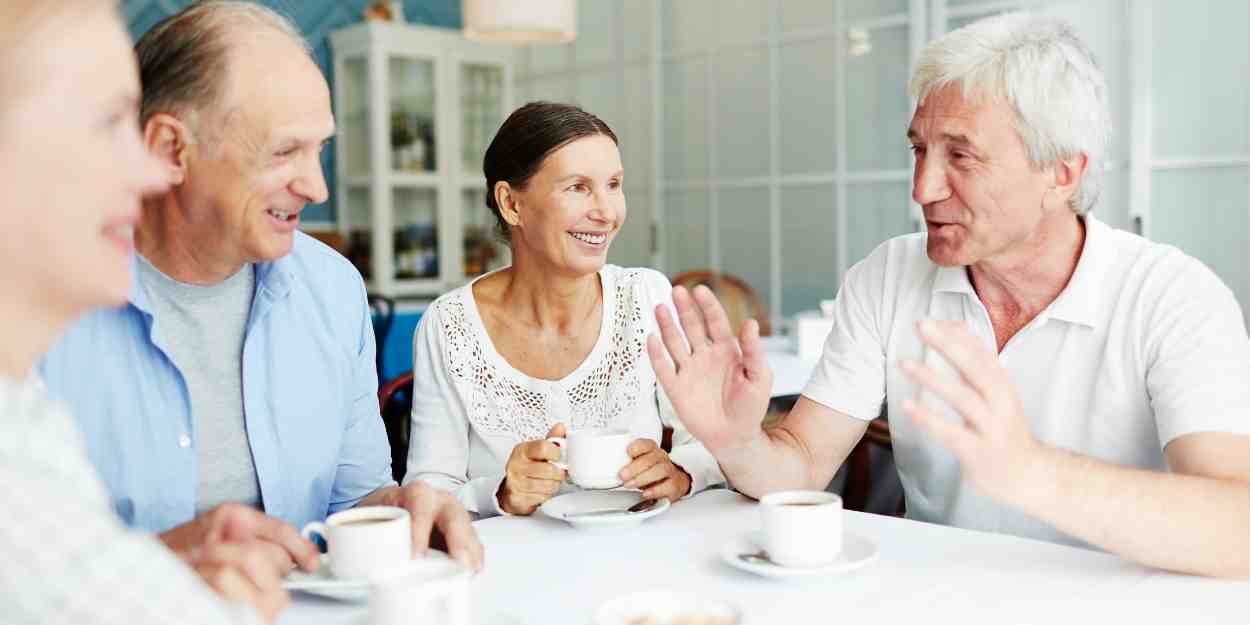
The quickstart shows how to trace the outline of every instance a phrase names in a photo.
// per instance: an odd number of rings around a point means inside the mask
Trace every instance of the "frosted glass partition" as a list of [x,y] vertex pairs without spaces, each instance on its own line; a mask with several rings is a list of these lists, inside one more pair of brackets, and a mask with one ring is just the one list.
[[1129,173],[1127,169],[1121,168],[1104,173],[1102,192],[1093,209],[1093,214],[1101,221],[1113,227],[1132,231],[1134,226],[1130,214],[1130,202]]
[[770,0],[719,0],[716,11],[708,15],[706,19],[716,21],[718,28],[716,44],[723,46],[756,43],[764,41],[768,34],[770,15],[774,2]]
[[1250,305],[1250,248],[1246,243],[1250,230],[1250,213],[1247,209],[1247,200],[1250,196],[1250,179],[1245,168],[1215,168],[1199,170],[1180,170],[1155,172],[1152,182],[1153,200],[1151,230],[1153,239],[1174,245],[1207,264],[1229,287],[1237,297],[1244,313]]
[[670,191],[665,194],[665,249],[666,255],[665,272],[671,277],[691,269],[704,269],[710,267],[708,227],[709,207],[707,193],[702,191]]
[[783,34],[795,31],[807,31],[833,27],[835,20],[836,6],[834,2],[785,2],[779,3],[780,19],[780,27]]
[[754,177],[766,176],[769,172],[769,117],[770,119],[768,56],[767,50],[759,48],[743,48],[724,51],[718,55],[716,66],[718,72],[715,118],[718,129],[716,150],[718,163],[716,177],[721,178]]
[[779,98],[780,112],[780,169],[783,174],[833,171],[835,166],[835,145],[836,135],[833,123],[814,123],[814,120],[832,120],[836,110],[833,62],[836,43],[829,38],[785,44],[780,49],[780,92],[785,95]]
[[627,62],[651,57],[652,53],[655,22],[653,15],[655,0],[633,0],[622,3],[621,29],[623,38],[625,58]]
[[618,6],[623,3],[612,2],[577,2],[578,35],[573,44],[576,62],[581,65],[607,64],[615,59],[615,43],[614,30],[617,20]]
[[622,126],[612,126],[619,139],[627,186],[634,183],[650,183],[652,176],[654,133],[652,126],[653,114],[650,104],[653,81],[646,66],[628,66],[625,70],[624,94],[631,105],[624,107]]
[[770,297],[770,231],[769,190],[764,187],[722,189],[718,195],[719,228],[722,270],[742,279],[756,291],[766,307]]
[[664,67],[663,147],[665,175],[667,180],[680,180],[705,177],[707,173],[707,129],[706,122],[707,100],[706,62],[702,60],[667,63]]
[[905,169],[911,166],[905,133],[912,113],[906,89],[908,77],[908,28],[903,26],[870,30],[870,52],[860,56],[851,56],[847,58],[848,123],[848,169],[852,171],[894,169]]
[[664,53],[684,52],[696,50],[705,50],[711,47],[716,40],[716,29],[718,24],[714,16],[724,9],[720,8],[722,0],[684,0],[676,2],[665,0],[660,3],[660,13],[662,24],[662,45]]
[[652,213],[650,188],[634,185],[627,182],[625,188],[627,204],[627,213],[625,223],[613,242],[609,252],[609,261],[620,266],[629,267],[641,266],[650,267],[652,263],[650,242]]
[[529,47],[529,68],[532,74],[543,74],[566,70],[569,66],[570,45],[566,44],[559,45],[537,45]]
[[847,195],[847,232],[848,264],[852,266],[869,255],[879,244],[893,237],[914,231],[910,216],[910,183],[905,183],[850,184]]
[[576,103],[589,112],[599,117],[614,129],[619,129],[624,112],[623,85],[618,72],[613,70],[601,70],[581,74],[578,78]]
[[909,0],[842,0],[843,8],[843,19],[847,22],[853,22],[857,20],[870,19],[895,15],[906,15],[909,8]]
[[782,313],[787,316],[806,310],[818,310],[820,300],[832,298],[837,290],[835,243],[835,198],[833,184],[784,186],[781,190],[781,225]]
[[1219,2],[1217,10],[1207,10],[1193,3],[1174,1],[1156,1],[1154,5],[1152,55],[1155,96],[1152,101],[1154,117],[1153,154],[1161,158],[1243,155],[1250,151],[1250,114],[1250,80],[1250,38],[1247,33],[1250,22],[1250,2]]

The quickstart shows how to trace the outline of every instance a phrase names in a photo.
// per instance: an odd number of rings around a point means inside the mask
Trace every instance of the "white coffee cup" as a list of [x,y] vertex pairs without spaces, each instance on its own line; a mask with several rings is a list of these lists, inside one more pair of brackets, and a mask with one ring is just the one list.
[[763,549],[774,563],[784,566],[801,567],[812,567],[828,564],[838,556],[842,549],[842,500],[840,496],[823,491],[796,490],[773,493],[762,498],[759,507],[761,512]]
[[429,623],[443,625],[469,625],[471,612],[469,593],[471,573],[464,565],[447,558],[430,557],[413,561],[374,576],[370,584],[369,625],[413,625]]
[[633,440],[629,431],[622,429],[574,429],[565,437],[554,437],[546,439],[562,449],[561,461],[551,462],[556,466],[569,472],[570,479],[582,488],[601,489],[613,488],[623,485],[618,473],[631,461],[627,448]]
[[324,523],[314,522],[307,524],[300,533],[309,540],[315,534],[323,535],[328,546],[330,571],[336,578],[364,580],[379,572],[394,569],[410,561],[412,553],[410,514],[402,508],[387,506],[369,506],[341,511],[328,517]]

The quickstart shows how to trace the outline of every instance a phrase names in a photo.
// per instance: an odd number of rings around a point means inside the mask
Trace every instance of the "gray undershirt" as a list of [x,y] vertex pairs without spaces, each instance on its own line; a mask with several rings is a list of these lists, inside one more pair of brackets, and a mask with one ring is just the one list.
[[193,429],[192,443],[198,459],[196,507],[198,513],[224,502],[236,502],[260,508],[261,500],[257,476],[245,425],[241,365],[244,336],[254,294],[254,269],[252,263],[217,285],[201,286],[182,283],[167,276],[140,255],[139,276],[150,297],[154,319],[153,338],[182,373],[189,391]]

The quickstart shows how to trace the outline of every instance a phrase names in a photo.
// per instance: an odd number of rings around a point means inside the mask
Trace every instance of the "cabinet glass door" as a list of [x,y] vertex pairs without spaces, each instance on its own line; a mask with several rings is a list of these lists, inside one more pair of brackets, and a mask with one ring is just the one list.
[[438,169],[435,119],[436,115],[436,93],[435,66],[433,60],[410,57],[390,57],[388,64],[390,119],[389,127],[391,151],[391,167],[393,171],[412,173],[434,172]]
[[364,57],[350,57],[343,61],[343,74],[337,78],[343,82],[338,141],[342,142],[345,159],[343,170],[349,177],[367,176],[371,168],[369,133],[370,124],[368,64]]
[[464,172],[481,176],[484,153],[504,119],[504,80],[502,68],[496,65],[465,64],[461,66],[460,85],[460,104],[462,120],[462,160]]
[[397,280],[431,279],[439,277],[440,261],[438,242],[437,193],[432,189],[406,188],[395,188],[393,196],[394,230],[393,234],[394,276]]

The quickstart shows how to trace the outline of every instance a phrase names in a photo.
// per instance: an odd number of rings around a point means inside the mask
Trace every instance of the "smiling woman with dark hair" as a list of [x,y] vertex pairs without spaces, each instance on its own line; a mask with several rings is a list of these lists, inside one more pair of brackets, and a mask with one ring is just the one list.
[[642,489],[645,498],[676,500],[724,480],[712,456],[680,428],[672,455],[659,448],[662,424],[673,422],[671,407],[660,391],[645,352],[645,337],[656,330],[652,312],[656,305],[671,302],[669,281],[660,273],[647,269],[628,269],[606,264],[607,251],[627,216],[617,135],[597,116],[571,105],[535,101],[517,110],[504,122],[484,156],[487,202],[512,250],[513,264],[438,298],[423,317],[414,340],[414,396],[407,480],[421,480],[455,492],[465,507],[482,515],[529,514],[558,491],[567,474],[547,461],[559,459],[559,448],[544,439],[578,428],[628,429],[634,439],[628,450],[633,460],[619,474],[625,487]]

